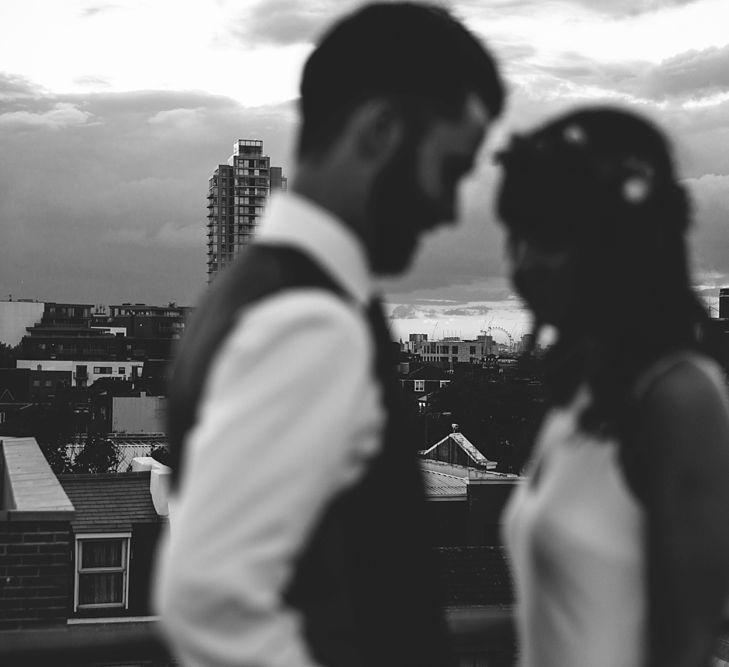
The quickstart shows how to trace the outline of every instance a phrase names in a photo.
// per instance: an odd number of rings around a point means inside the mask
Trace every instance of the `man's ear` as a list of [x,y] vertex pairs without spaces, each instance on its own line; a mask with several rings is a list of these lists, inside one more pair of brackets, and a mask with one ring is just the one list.
[[377,163],[386,163],[400,146],[404,136],[404,122],[401,114],[387,99],[377,98],[366,101],[359,106],[353,115],[350,128],[353,133],[354,145],[360,158]]

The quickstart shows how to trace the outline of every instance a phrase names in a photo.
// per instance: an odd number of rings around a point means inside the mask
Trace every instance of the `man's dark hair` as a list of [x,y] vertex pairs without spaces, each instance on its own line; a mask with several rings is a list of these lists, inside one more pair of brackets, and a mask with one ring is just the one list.
[[317,156],[327,151],[338,137],[350,114],[361,102],[377,97],[397,98],[438,113],[444,117],[455,118],[462,112],[467,95],[473,92],[481,99],[493,119],[501,113],[504,100],[504,88],[492,58],[483,45],[444,8],[428,4],[398,2],[370,4],[336,22],[325,34],[305,64],[300,87],[300,106],[302,121],[298,149],[299,157]]

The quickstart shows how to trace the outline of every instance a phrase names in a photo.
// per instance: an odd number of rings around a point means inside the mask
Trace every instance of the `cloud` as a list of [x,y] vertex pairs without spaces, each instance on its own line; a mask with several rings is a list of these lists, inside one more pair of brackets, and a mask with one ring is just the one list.
[[631,16],[668,9],[690,4],[697,0],[611,0],[607,1],[603,0],[566,0],[572,4],[577,5],[598,13],[619,17],[626,16]]
[[96,89],[103,88],[109,88],[111,84],[106,78],[93,75],[83,75],[74,79],[74,84]]
[[471,307],[464,307],[445,310],[442,312],[446,316],[455,316],[470,317],[483,316],[489,313],[493,309],[483,306],[473,306]]
[[204,108],[179,108],[160,111],[156,113],[147,120],[152,125],[168,126],[174,129],[182,129],[189,128],[197,124],[201,119],[201,114],[205,113]]
[[[11,98],[3,107],[4,114],[21,114],[0,119],[0,219],[4,227],[0,249],[0,284],[18,297],[96,302],[131,301],[193,303],[205,289],[205,197],[209,175],[218,164],[225,163],[237,138],[263,138],[267,154],[292,177],[295,124],[295,104],[247,108],[227,97],[196,92],[98,92],[81,96],[49,94],[27,80],[0,73],[0,94]],[[578,95],[583,80],[596,88],[605,81],[628,90],[630,72],[585,61],[573,62],[571,97],[545,96],[546,82],[542,88],[513,86],[507,117],[493,129],[490,145],[481,153],[476,171],[460,190],[461,223],[426,236],[411,271],[382,285],[398,310],[394,318],[412,322],[439,314],[458,323],[492,317],[491,302],[507,302],[513,294],[504,257],[504,234],[493,215],[493,194],[500,176],[491,162],[491,153],[513,129],[530,127],[577,104],[601,100]],[[697,226],[692,238],[698,270],[726,274],[729,240],[727,228],[729,192],[725,179],[729,171],[729,101],[709,107],[685,108],[678,99],[661,104],[645,99],[639,109],[659,121],[676,143],[681,172],[687,176],[697,203]],[[544,72],[543,81],[558,81],[558,72]]]
[[35,84],[25,77],[5,72],[0,72],[0,101],[7,102],[15,102],[30,99],[38,99],[43,93],[41,87]]
[[81,96],[45,94],[17,101],[7,113],[24,112],[6,119],[0,125],[0,217],[3,227],[0,249],[0,285],[19,297],[99,303],[121,301],[194,303],[206,286],[206,199],[208,178],[218,164],[225,163],[237,138],[262,138],[265,152],[290,175],[293,127],[290,104],[246,109],[230,98],[194,92],[141,92],[121,93],[100,92]]
[[702,277],[727,275],[727,257],[729,257],[729,174],[706,174],[700,177],[686,180],[686,184],[691,193],[695,211],[694,216],[695,223],[691,233],[691,243],[694,250],[694,263],[697,274]]
[[395,307],[390,314],[390,318],[395,319],[411,319],[432,318],[437,317],[437,312],[432,309],[425,309],[409,304],[402,304]]
[[[643,14],[665,10],[691,4],[697,0],[562,0],[562,4],[577,6],[598,14],[605,15],[616,18],[631,17]],[[548,3],[543,0],[491,0],[488,4],[488,9],[495,13],[507,11],[517,14],[526,14],[538,8],[543,8]],[[458,7],[481,9],[484,3],[480,0],[459,0]]]
[[[500,297],[494,300],[480,302],[476,301],[461,300],[458,307],[454,307],[446,300],[430,300],[432,307],[424,307],[419,304],[426,300],[414,298],[403,300],[393,307],[390,315],[391,327],[396,337],[407,337],[408,333],[417,332],[426,333],[433,338],[445,336],[458,336],[464,339],[472,339],[492,327],[503,327],[516,337],[530,329],[530,315],[519,301]],[[461,290],[460,295],[464,296],[465,292]]]
[[116,228],[108,232],[105,237],[107,241],[124,245],[154,246],[166,248],[172,248],[185,247],[193,249],[203,247],[206,242],[205,227],[199,223],[184,225],[170,221],[163,223],[161,227],[148,229],[137,227]]
[[[626,100],[663,102],[670,101],[682,103],[688,100],[704,99],[719,94],[729,92],[729,44],[720,48],[714,47],[699,51],[694,50],[677,55],[658,64],[640,61],[614,63],[595,60],[573,52],[564,52],[550,62],[531,66],[532,74],[536,71],[547,78],[547,85],[554,86],[555,79],[562,85],[576,85],[584,91],[588,89],[599,90],[605,94],[624,96]],[[531,85],[533,91],[538,90],[538,81]]]
[[689,98],[695,99],[729,91],[729,44],[720,48],[714,47],[699,51],[694,50],[680,54],[664,61],[649,71],[642,81],[642,92],[653,99],[664,100],[672,97]]
[[80,14],[85,17],[91,18],[103,13],[120,8],[117,4],[104,3],[100,3],[102,4],[91,5],[82,9]]
[[0,126],[32,126],[56,129],[68,126],[84,125],[92,118],[92,114],[79,108],[74,104],[66,102],[58,102],[50,110],[41,112],[23,111],[14,111],[0,114]]
[[300,0],[261,0],[238,17],[232,30],[233,35],[246,46],[271,45],[281,46],[314,42],[336,17],[363,3],[362,0],[316,0],[312,2],[304,2]]

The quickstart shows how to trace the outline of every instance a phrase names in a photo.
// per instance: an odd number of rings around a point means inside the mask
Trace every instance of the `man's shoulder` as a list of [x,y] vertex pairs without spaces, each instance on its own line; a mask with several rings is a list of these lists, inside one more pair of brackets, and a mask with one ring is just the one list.
[[345,292],[332,276],[313,259],[304,252],[291,246],[255,244],[248,247],[244,251],[220,278],[220,282],[212,287],[210,302],[217,307],[228,305],[234,309],[250,301],[254,301],[282,290],[301,287],[313,287],[327,290],[343,298]]
[[234,317],[235,322],[231,333],[233,337],[240,336],[250,339],[254,331],[264,332],[269,339],[281,341],[288,339],[295,340],[316,334],[329,339],[330,344],[337,340],[348,340],[350,345],[357,345],[357,341],[367,336],[367,323],[364,311],[351,300],[341,298],[331,291],[316,285],[297,285],[290,288],[272,291],[244,308],[240,308]]

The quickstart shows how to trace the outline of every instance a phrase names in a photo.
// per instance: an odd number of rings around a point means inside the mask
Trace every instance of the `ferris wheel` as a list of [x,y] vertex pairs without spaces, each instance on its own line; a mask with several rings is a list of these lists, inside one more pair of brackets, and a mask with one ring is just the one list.
[[512,334],[509,331],[502,327],[489,324],[482,332],[489,336],[493,337],[493,332],[500,332],[505,335],[508,341],[508,347],[509,351],[513,351],[514,347],[514,342]]

